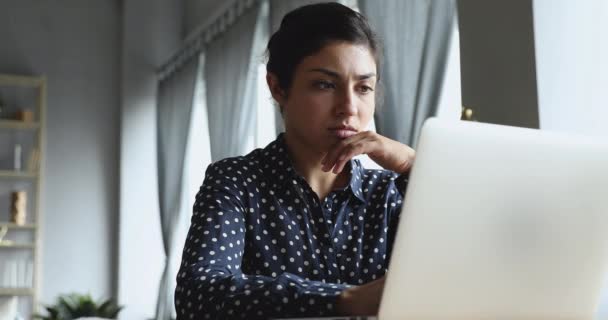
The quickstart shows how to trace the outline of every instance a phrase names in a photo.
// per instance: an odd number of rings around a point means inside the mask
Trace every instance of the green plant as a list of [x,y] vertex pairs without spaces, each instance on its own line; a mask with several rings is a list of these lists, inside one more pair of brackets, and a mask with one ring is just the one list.
[[68,320],[77,319],[81,317],[95,317],[115,319],[123,307],[118,305],[111,299],[101,302],[95,302],[89,294],[85,295],[79,294],[71,294],[58,297],[56,305],[46,305],[45,308],[48,314],[49,315],[35,315],[33,319],[52,320]]

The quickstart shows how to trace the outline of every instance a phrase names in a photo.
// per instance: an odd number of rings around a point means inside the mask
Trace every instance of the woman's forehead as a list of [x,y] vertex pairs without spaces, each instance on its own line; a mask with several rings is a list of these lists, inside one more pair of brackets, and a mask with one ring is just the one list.
[[356,77],[369,76],[371,74],[375,76],[376,72],[376,62],[371,52],[368,47],[364,45],[354,44],[343,42],[337,42],[326,45],[314,54],[303,59],[298,68],[298,72],[303,73],[318,72],[322,70],[326,70],[337,74],[341,76]]

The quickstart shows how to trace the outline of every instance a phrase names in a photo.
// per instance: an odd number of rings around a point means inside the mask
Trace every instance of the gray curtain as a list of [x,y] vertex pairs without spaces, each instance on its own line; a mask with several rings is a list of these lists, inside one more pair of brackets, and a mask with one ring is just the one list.
[[456,9],[454,0],[376,0],[359,0],[360,9],[383,41],[384,51],[384,63],[380,71],[381,81],[384,91],[384,103],[377,107],[375,117],[378,133],[415,147],[421,127],[425,119],[436,114],[440,96],[452,32],[454,26]]
[[224,32],[209,44],[206,53],[205,78],[212,161],[217,161],[227,157],[242,155],[246,152],[247,139],[254,134],[257,108],[257,67],[263,60],[263,54],[266,43],[268,6],[266,1],[255,5]]
[[[321,0],[270,0],[270,11],[269,15],[271,35],[275,33],[279,28],[284,15],[297,8],[302,6],[316,3],[329,2],[337,2],[351,7],[356,4],[356,0],[339,0],[335,1]],[[277,135],[285,130],[282,116],[277,106],[275,116]]]
[[167,320],[172,318],[174,301],[173,303],[174,280],[176,273],[174,261],[178,259],[181,252],[176,250],[176,239],[180,221],[187,219],[188,201],[183,182],[185,156],[196,82],[199,63],[198,59],[194,59],[159,84],[157,106],[157,150],[158,172],[158,186],[161,224],[164,249],[166,257],[164,271],[160,282],[156,312],[156,320]]

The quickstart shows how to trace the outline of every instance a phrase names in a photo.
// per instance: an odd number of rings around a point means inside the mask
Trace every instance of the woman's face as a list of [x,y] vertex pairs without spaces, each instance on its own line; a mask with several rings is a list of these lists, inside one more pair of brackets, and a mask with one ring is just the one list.
[[376,72],[376,65],[374,57],[366,46],[342,42],[334,42],[327,45],[314,55],[304,58],[296,68],[291,87],[287,95],[278,98],[273,94],[283,109],[283,113],[287,135],[293,140],[297,140],[299,145],[305,146],[319,153],[323,153],[340,140],[365,130],[373,116],[375,106]]

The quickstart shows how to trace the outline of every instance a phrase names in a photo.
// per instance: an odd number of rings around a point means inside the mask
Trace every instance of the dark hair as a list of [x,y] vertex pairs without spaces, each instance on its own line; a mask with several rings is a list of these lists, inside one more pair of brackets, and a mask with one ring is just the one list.
[[295,70],[299,63],[306,57],[314,54],[332,41],[343,41],[367,46],[374,57],[379,70],[380,64],[380,44],[376,35],[372,30],[364,16],[344,5],[330,2],[303,6],[286,14],[282,20],[279,30],[274,33],[270,39],[267,48],[268,61],[266,69],[277,76],[280,87],[287,92],[291,86]]

